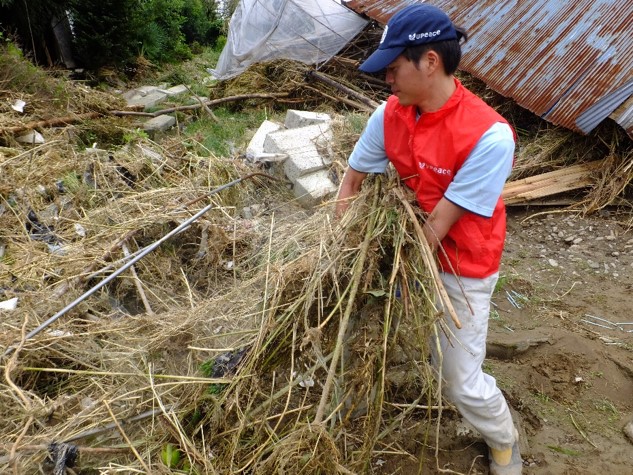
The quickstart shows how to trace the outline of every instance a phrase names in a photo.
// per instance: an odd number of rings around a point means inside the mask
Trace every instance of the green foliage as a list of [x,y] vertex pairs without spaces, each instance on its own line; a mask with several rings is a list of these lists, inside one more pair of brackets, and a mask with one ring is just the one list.
[[89,68],[96,68],[109,64],[123,63],[130,60],[138,52],[137,31],[142,25],[137,10],[137,0],[111,0],[107,2],[100,0],[72,0],[71,8],[73,25],[75,36],[75,48],[85,66]]
[[[209,378],[213,377],[215,365],[215,359],[205,361],[200,367],[201,371],[205,377]],[[222,383],[211,383],[207,389],[207,393],[213,395],[218,395],[229,385]]]
[[220,51],[223,49],[226,44],[227,40],[226,36],[222,35],[219,35],[216,39],[214,45],[214,49]]
[[180,450],[170,443],[165,444],[161,451],[161,458],[164,464],[168,468],[177,468],[181,458],[181,454]]
[[572,456],[578,456],[582,454],[582,452],[572,449],[565,448],[559,446],[547,445],[548,448],[553,451],[562,454]]
[[26,1],[0,0],[0,15],[3,29],[17,34],[23,46],[37,50],[32,52],[36,61],[38,55],[43,56],[43,46],[48,52],[56,50],[54,45],[49,44],[52,37],[51,24],[61,20],[68,12],[73,28],[75,53],[86,68],[95,69],[104,66],[124,66],[133,62],[140,54],[152,62],[160,63],[177,61],[190,58],[191,52],[189,45],[213,45],[222,32],[223,20],[216,14],[216,0],[32,0]]
[[39,92],[46,96],[52,97],[55,92],[48,78],[44,72],[37,68],[29,61],[25,58],[21,49],[11,42],[2,42],[0,45],[0,88],[14,90],[18,90],[30,93]]
[[187,141],[199,156],[208,156],[212,154],[219,157],[229,157],[233,155],[233,149],[241,146],[240,140],[244,140],[245,134],[248,129],[256,129],[265,118],[265,111],[261,110],[239,113],[233,113],[225,108],[214,109],[214,113],[220,120],[216,122],[207,117],[202,117],[185,129],[185,134],[191,139]]
[[147,132],[138,128],[128,131],[123,134],[123,142],[126,144],[134,143],[134,142],[146,140],[149,138]]
[[497,293],[504,289],[508,283],[508,276],[505,274],[500,274],[498,279],[495,285],[494,293]]
[[192,44],[195,42],[201,45],[209,45],[213,44],[216,38],[221,34],[223,26],[223,21],[217,17],[215,2],[210,0],[188,0],[184,5],[182,11],[185,20],[182,26],[182,31],[185,37],[187,44]]
[[143,21],[143,25],[139,31],[139,41],[142,45],[144,56],[153,61],[168,62],[190,58],[190,52],[185,42],[185,36],[181,29],[186,20],[183,14],[185,4],[196,0],[151,0],[143,4],[141,14]]

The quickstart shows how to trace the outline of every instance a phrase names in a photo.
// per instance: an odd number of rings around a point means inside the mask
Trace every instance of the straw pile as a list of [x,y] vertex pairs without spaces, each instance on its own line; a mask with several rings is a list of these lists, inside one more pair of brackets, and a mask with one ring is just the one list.
[[[411,420],[422,421],[432,413],[414,414],[418,402],[430,407],[441,405],[426,363],[426,343],[437,316],[430,299],[434,289],[410,216],[392,192],[369,186],[341,223],[332,221],[330,206],[311,214],[295,205],[284,184],[257,176],[215,195],[208,192],[254,170],[242,161],[196,156],[185,149],[178,137],[155,143],[122,127],[122,122],[101,119],[49,132],[47,144],[20,148],[6,135],[2,163],[2,260],[0,264],[2,299],[18,298],[17,310],[3,311],[1,340],[3,379],[0,389],[2,431],[0,467],[3,472],[32,473],[42,470],[68,474],[75,463],[81,471],[161,473],[353,473],[364,469],[387,445],[390,453],[406,453],[394,431]],[[92,295],[81,297],[137,252],[156,241],[210,203],[213,209]],[[46,109],[42,89],[32,92],[34,114],[27,121],[59,115],[59,108]],[[337,122],[337,156],[343,161],[355,139]],[[77,298],[82,301],[31,338],[25,336]],[[127,146],[104,150],[90,148],[90,142],[120,143],[125,134]],[[93,108],[77,100],[78,111]]]
[[[397,431],[404,425],[430,418],[441,405],[426,359],[428,342],[440,315],[432,304],[436,284],[429,272],[429,261],[395,179],[370,182],[341,222],[332,221],[330,205],[312,214],[294,205],[284,184],[257,176],[214,195],[214,188],[254,171],[241,161],[193,156],[175,138],[160,145],[139,136],[118,150],[77,150],[61,139],[74,129],[65,128],[49,143],[23,151],[11,147],[3,165],[3,257],[0,269],[1,299],[18,298],[17,310],[3,312],[1,338],[3,379],[0,389],[2,430],[0,468],[3,473],[34,473],[41,469],[68,474],[72,465],[109,473],[355,473],[365,470],[383,452],[408,454]],[[213,209],[30,339],[27,334],[121,266],[127,256],[153,243],[210,203]]]
[[[0,193],[1,238],[0,300],[18,298],[17,310],[2,311],[0,409],[2,424],[0,467],[3,473],[34,473],[43,468],[56,474],[70,473],[73,462],[84,473],[337,473],[365,473],[378,457],[407,456],[431,444],[432,420],[439,421],[443,404],[427,363],[428,345],[442,328],[443,317],[433,304],[438,284],[432,274],[433,264],[416,227],[418,220],[394,177],[371,180],[341,222],[332,219],[330,205],[311,214],[296,206],[283,183],[256,176],[216,194],[215,188],[254,171],[243,161],[198,156],[188,152],[177,137],[158,144],[133,134],[120,119],[102,119],[59,129],[44,145],[17,147],[10,134],[3,135]],[[335,108],[337,90],[304,82],[305,67],[279,64],[257,67],[214,93],[228,95],[257,90],[289,92],[285,102],[303,106],[331,96],[330,107]],[[25,335],[95,286],[136,253],[155,242],[209,204],[210,211],[30,339]],[[35,106],[26,121],[54,118],[66,107],[45,99],[52,86],[17,94],[18,74],[34,72],[4,68],[0,81],[11,99],[22,97]],[[626,194],[631,178],[630,157],[614,146],[612,163],[619,180],[599,179],[600,198],[587,206],[596,208]],[[556,169],[569,152],[565,135],[550,145],[532,129],[540,148],[525,153]],[[115,100],[102,94],[81,96],[73,91],[75,114],[118,108]],[[356,136],[337,134],[339,172]],[[379,101],[381,84],[363,79],[360,91]],[[90,149],[91,142],[128,144],[113,150]],[[22,124],[12,116],[0,115],[2,128]],[[516,173],[536,171],[519,156]],[[353,88],[358,76],[341,74],[341,81]]]

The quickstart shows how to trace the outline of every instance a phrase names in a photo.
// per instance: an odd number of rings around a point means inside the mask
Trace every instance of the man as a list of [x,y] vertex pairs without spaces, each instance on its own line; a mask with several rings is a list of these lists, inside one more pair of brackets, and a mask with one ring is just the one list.
[[415,191],[420,207],[429,214],[422,229],[433,250],[437,250],[442,280],[463,326],[461,330],[451,327],[460,342],[450,341],[443,334],[440,347],[442,354],[433,351],[433,363],[444,380],[445,395],[454,403],[461,413],[482,435],[490,449],[490,469],[492,474],[521,474],[522,464],[518,446],[518,437],[508,406],[494,379],[481,371],[484,358],[491,296],[495,286],[505,237],[505,209],[500,195],[513,163],[515,141],[513,132],[506,120],[468,90],[453,76],[461,58],[460,39],[467,40],[465,32],[455,26],[442,10],[427,4],[417,4],[405,8],[394,15],[388,23],[378,48],[359,68],[371,74],[385,70],[393,95],[373,113],[349,160],[349,166],[341,184],[336,209],[338,217],[346,210],[368,173],[382,173],[391,161],[406,185]]

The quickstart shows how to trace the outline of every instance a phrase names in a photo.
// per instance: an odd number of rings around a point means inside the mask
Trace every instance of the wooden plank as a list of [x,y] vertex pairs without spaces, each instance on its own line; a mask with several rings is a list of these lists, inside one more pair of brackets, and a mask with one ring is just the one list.
[[592,183],[592,179],[593,171],[602,166],[603,160],[596,161],[564,168],[555,171],[533,176],[507,183],[504,188],[502,195],[505,203],[509,205],[523,203],[528,204],[532,200],[586,187]]

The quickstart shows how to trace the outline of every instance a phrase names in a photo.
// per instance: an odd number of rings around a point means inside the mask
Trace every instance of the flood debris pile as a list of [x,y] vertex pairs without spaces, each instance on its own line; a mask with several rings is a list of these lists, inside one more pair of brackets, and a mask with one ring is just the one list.
[[[48,171],[51,177],[77,169],[87,171],[44,193],[24,191],[10,195],[3,212],[9,241],[4,254],[1,281],[3,297],[18,297],[16,310],[3,312],[2,337],[4,380],[0,389],[5,456],[0,461],[3,471],[34,472],[40,465],[64,474],[67,468],[167,473],[180,469],[188,473],[356,473],[373,463],[392,435],[419,405],[441,407],[425,357],[425,344],[440,325],[431,300],[435,284],[427,269],[428,261],[396,184],[377,179],[341,222],[333,222],[327,208],[311,213],[290,203],[278,209],[257,207],[269,192],[284,193],[283,186],[259,177],[208,197],[206,192],[245,173],[236,163],[170,153],[145,140],[141,140],[117,152],[94,150],[76,154],[72,162]],[[31,339],[25,334],[116,269],[126,257],[151,244],[210,203],[210,211]],[[30,186],[29,164],[21,163],[13,171],[25,190]],[[147,157],[149,149],[164,158],[160,164]]]
[[[3,380],[0,384],[0,471],[31,474],[41,469],[58,473],[108,471],[151,473],[360,473],[394,455],[405,457],[431,444],[444,407],[426,358],[435,333],[445,330],[434,297],[441,285],[433,275],[432,259],[416,225],[420,221],[394,176],[370,179],[342,221],[334,220],[328,204],[309,210],[299,204],[282,176],[261,176],[274,171],[245,155],[228,158],[196,155],[177,134],[151,141],[126,119],[122,99],[81,86],[22,80],[28,72],[18,60],[13,68],[0,68],[0,83],[9,100],[1,104],[0,219],[0,313]],[[515,179],[526,180],[513,190],[517,203],[533,202],[554,184],[560,194],[560,174],[576,165],[578,174],[566,190],[594,190],[570,201],[589,210],[630,199],[631,150],[616,130],[609,140],[592,142],[502,110],[520,134]],[[251,107],[310,109],[319,104],[319,112],[345,111],[362,126],[369,110],[387,95],[384,83],[355,71],[363,42],[377,42],[367,30],[359,40],[318,70],[286,61],[253,66],[244,75],[212,87],[207,107],[228,96],[232,112]],[[334,117],[328,167],[333,189],[360,129],[350,132]],[[17,134],[46,130],[45,143],[15,141]],[[121,267],[157,243],[161,244],[124,272],[106,282]],[[491,95],[498,108],[510,108],[508,101]],[[261,149],[263,154],[290,154],[289,150]],[[533,176],[556,172],[536,185]],[[22,83],[46,85],[37,89],[20,89]],[[74,100],[58,101],[66,87]],[[182,225],[182,230],[162,243],[161,239]],[[46,320],[68,307],[53,323]]]
[[[175,134],[154,142],[119,118],[98,113],[96,118],[47,126],[44,144],[14,142],[15,133],[3,131],[0,202],[3,230],[0,240],[0,345],[3,374],[0,390],[1,441],[0,472],[88,473],[110,471],[153,473],[358,473],[380,460],[381,452],[415,450],[398,434],[403,425],[414,424],[423,438],[431,437],[431,425],[419,423],[437,415],[442,406],[426,357],[431,334],[442,330],[443,317],[433,305],[436,288],[428,253],[414,225],[415,214],[393,177],[372,180],[341,222],[333,219],[330,205],[307,209],[299,205],[283,176],[270,177],[260,164],[241,157],[198,156]],[[61,106],[41,100],[41,89],[24,98],[30,115],[18,120],[9,110],[1,119],[10,127],[60,116]],[[334,142],[354,143],[332,120]],[[341,172],[341,144],[332,150],[332,170]],[[157,247],[117,275],[118,271],[158,243]],[[161,239],[183,226],[170,240]],[[12,88],[11,103],[20,94]]]

